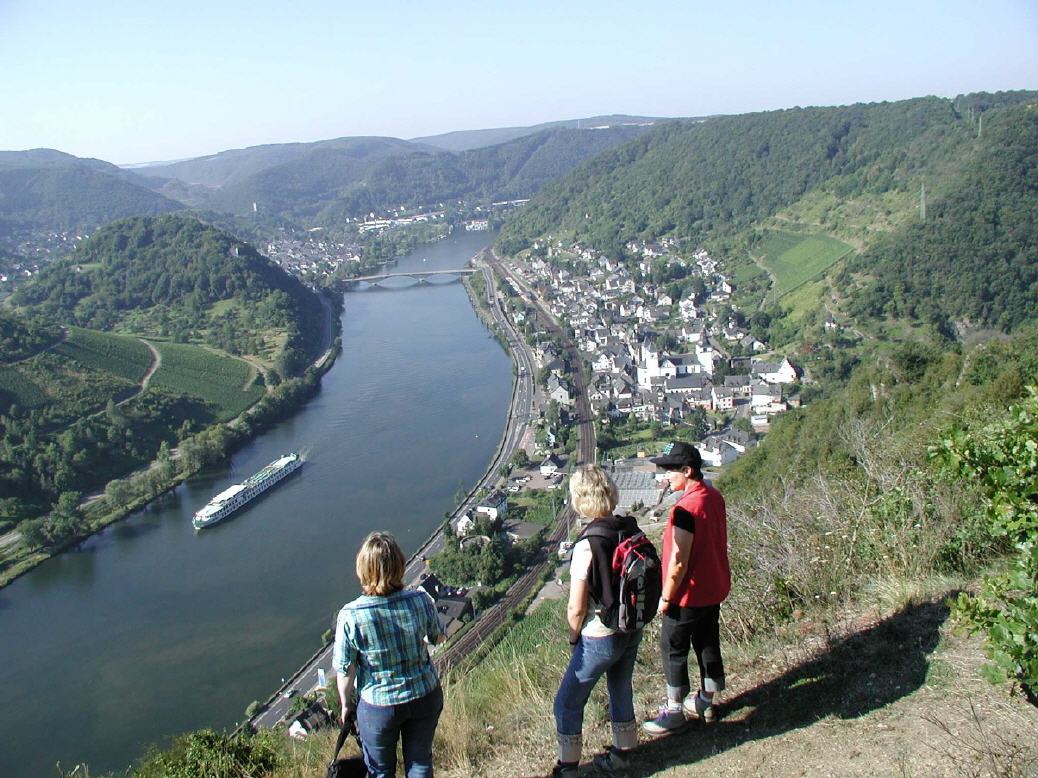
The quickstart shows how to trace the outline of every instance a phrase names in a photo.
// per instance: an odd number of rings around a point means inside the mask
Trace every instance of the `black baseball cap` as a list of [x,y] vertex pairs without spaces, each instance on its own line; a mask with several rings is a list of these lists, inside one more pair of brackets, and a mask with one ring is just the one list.
[[674,469],[688,466],[695,471],[701,470],[702,462],[702,457],[698,449],[687,443],[676,441],[667,444],[661,455],[650,460],[659,467],[666,469]]

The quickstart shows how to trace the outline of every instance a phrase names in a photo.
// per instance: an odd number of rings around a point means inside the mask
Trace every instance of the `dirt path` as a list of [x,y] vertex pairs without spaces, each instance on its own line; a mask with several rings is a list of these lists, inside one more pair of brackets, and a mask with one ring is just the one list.
[[142,379],[140,386],[142,391],[147,388],[152,377],[162,365],[162,357],[160,352],[149,342],[141,338],[138,339],[147,346],[152,355],[152,364]]
[[[1014,697],[1006,685],[993,685],[983,678],[984,654],[979,640],[958,634],[942,595],[930,600],[909,603],[893,614],[863,613],[842,624],[792,623],[782,639],[756,656],[732,650],[726,658],[728,690],[721,695],[720,720],[710,727],[693,721],[686,732],[657,740],[642,736],[628,776],[635,778],[654,776],[805,776],[809,778],[890,776],[900,778],[1038,776],[1038,710],[1019,695]],[[487,778],[544,775],[554,760],[553,725],[550,708],[535,715],[515,713],[516,730],[502,734],[494,756],[472,774]],[[659,702],[663,682],[656,645],[659,633],[650,631],[642,645],[635,675],[636,715],[650,714]],[[593,697],[584,721],[584,762],[610,740],[605,695]],[[463,773],[444,769],[444,776],[459,778]]]
[[142,378],[137,391],[115,404],[121,406],[129,402],[139,396],[142,392],[146,390],[152,377],[162,365],[162,357],[160,352],[149,342],[141,337],[137,339],[148,348],[152,356],[152,362],[145,374]]

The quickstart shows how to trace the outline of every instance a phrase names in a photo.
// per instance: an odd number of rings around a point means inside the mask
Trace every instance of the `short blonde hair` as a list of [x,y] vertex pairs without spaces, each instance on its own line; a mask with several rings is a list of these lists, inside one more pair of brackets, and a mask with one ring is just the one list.
[[582,516],[593,519],[612,515],[619,499],[617,486],[605,471],[596,464],[579,466],[569,480],[569,490],[573,509]]
[[365,594],[383,596],[402,590],[405,568],[405,561],[402,551],[392,535],[384,532],[372,532],[364,539],[356,558],[356,573]]

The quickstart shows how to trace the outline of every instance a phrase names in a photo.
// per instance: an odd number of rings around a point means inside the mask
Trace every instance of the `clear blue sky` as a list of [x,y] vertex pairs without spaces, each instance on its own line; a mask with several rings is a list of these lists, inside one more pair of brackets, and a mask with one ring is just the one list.
[[455,130],[517,125],[611,113],[682,116],[899,99],[930,94],[949,96],[968,91],[1038,88],[1038,2],[1027,0],[756,2],[527,0],[427,1],[284,0],[224,1],[0,0],[0,149],[47,147],[122,163],[184,158],[250,145],[357,135],[419,136]]

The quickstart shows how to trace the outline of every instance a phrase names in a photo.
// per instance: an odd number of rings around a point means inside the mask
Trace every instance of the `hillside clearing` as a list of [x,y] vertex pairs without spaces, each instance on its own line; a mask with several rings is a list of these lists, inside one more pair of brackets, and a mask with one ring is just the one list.
[[850,246],[826,235],[818,234],[798,234],[777,230],[767,230],[764,238],[755,248],[755,258],[767,270],[774,280],[774,285],[769,296],[770,301],[775,302],[804,283],[814,278],[854,249]]
[[244,360],[220,354],[200,346],[162,342],[151,342],[162,356],[162,365],[151,378],[152,385],[201,399],[212,406],[220,420],[225,421],[236,416],[259,399],[264,390],[253,383],[255,372],[254,367]]

